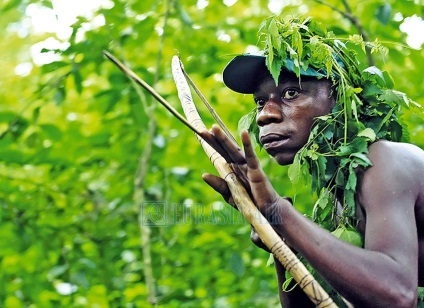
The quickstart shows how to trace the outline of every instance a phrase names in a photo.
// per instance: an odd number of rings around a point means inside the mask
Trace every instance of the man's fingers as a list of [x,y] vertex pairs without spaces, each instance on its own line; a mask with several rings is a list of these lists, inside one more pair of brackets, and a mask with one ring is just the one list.
[[258,234],[253,227],[252,227],[250,236],[251,240],[256,246],[265,250],[268,252],[270,252],[269,250],[264,243],[263,243]]
[[211,133],[215,136],[216,139],[226,151],[231,158],[231,161],[226,161],[230,163],[243,164],[245,163],[244,153],[237,144],[236,144],[220,129],[218,125],[214,124],[211,129]]
[[225,181],[219,177],[211,174],[210,174],[207,173],[202,175],[203,180],[216,191],[221,194],[229,194],[229,190],[227,185]]
[[222,147],[222,146],[211,132],[210,132],[206,130],[204,131],[202,131],[199,135],[223,157],[228,163],[231,163],[233,160],[229,154],[228,154],[227,150]]
[[251,142],[250,137],[247,131],[245,130],[241,132],[241,137],[244,149],[246,162],[247,162],[247,166],[251,169],[258,169],[259,167],[259,161],[257,157]]
[[210,174],[206,173],[202,175],[202,179],[210,186],[216,191],[222,195],[225,201],[229,203],[230,205],[234,206],[234,202],[227,184],[223,179],[217,176]]
[[274,189],[262,169],[258,157],[257,157],[253,147],[248,133],[245,129],[241,134],[241,138],[243,143],[247,166],[248,168],[247,175],[250,185],[253,198],[255,200],[257,207],[261,210],[266,209],[268,204],[274,204],[278,199],[279,196]]

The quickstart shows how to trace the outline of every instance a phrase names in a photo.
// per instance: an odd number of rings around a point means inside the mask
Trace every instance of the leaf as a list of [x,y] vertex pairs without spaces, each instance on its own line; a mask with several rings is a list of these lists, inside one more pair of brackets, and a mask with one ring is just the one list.
[[320,198],[318,200],[316,205],[322,209],[324,209],[328,206],[332,206],[331,202],[331,198],[330,193],[329,193],[325,191],[324,192],[320,194]]
[[381,99],[388,102],[392,102],[394,103],[402,106],[408,108],[410,104],[410,101],[406,94],[402,92],[394,90],[383,90],[381,95],[380,96]]
[[398,142],[402,140],[402,136],[403,132],[402,126],[398,123],[394,122],[390,127],[391,137],[392,135],[392,140]]
[[254,146],[258,145],[262,146],[259,139],[259,128],[256,122],[257,108],[255,107],[247,114],[241,117],[241,118],[238,123],[238,133],[240,134],[243,130],[247,130],[248,131]]
[[[134,24],[134,30],[135,32],[140,34],[137,41],[138,41],[139,46],[143,46],[148,40],[155,32],[154,29],[156,25],[157,20],[154,18],[149,14],[144,19]],[[180,17],[182,17],[181,14]]]
[[278,57],[274,57],[271,63],[270,61],[269,64],[268,69],[269,69],[274,80],[276,84],[277,86],[278,84],[279,78],[281,71],[281,67],[283,66],[284,62],[284,60]]
[[327,130],[325,130],[324,135],[326,138],[326,139],[330,140],[332,139],[334,135],[334,131],[329,129]]
[[[320,178],[325,178],[326,171],[327,161],[326,157],[322,155],[319,155],[317,162],[318,166],[319,174]],[[320,188],[319,189],[320,191]]]
[[63,67],[67,67],[71,64],[70,63],[63,61],[56,61],[48,64],[46,64],[41,67],[41,71],[44,73],[52,72],[57,70]]
[[251,126],[253,121],[255,120],[257,108],[256,107],[247,114],[241,117],[239,121],[238,122],[238,130],[239,134],[244,130],[249,130],[249,129]]
[[349,189],[345,189],[344,194],[345,201],[347,206],[347,213],[348,217],[354,217],[355,213],[355,197],[354,191],[353,191]]
[[383,74],[381,70],[378,68],[374,66],[371,66],[363,70],[363,73],[367,73],[376,77],[377,77],[376,80],[378,84],[382,86],[386,86],[386,82]]
[[352,112],[356,120],[357,121],[358,121],[358,117],[357,108],[355,100],[351,100],[351,106]]
[[340,186],[344,186],[345,182],[345,178],[343,172],[340,170],[338,170],[336,176],[336,181],[335,179],[336,185]]
[[367,128],[358,133],[359,138],[360,137],[364,137],[368,138],[371,142],[374,142],[376,138],[376,135],[373,129],[371,128]]
[[271,252],[270,254],[266,264],[266,267],[268,267],[274,264],[274,256]]
[[267,34],[267,38],[268,52],[266,61],[268,69],[271,69],[273,64],[274,57],[273,44],[272,42],[273,38],[271,35],[272,34]]
[[67,264],[63,265],[58,265],[53,267],[47,274],[47,276],[50,281],[63,274],[69,269],[69,265]]
[[359,162],[362,166],[366,167],[367,166],[372,166],[372,163],[368,157],[368,156],[362,153],[352,153],[351,156],[352,157],[356,158],[356,162],[359,158]]
[[288,170],[288,176],[290,180],[293,185],[297,185],[299,183],[301,175],[301,167],[300,163],[299,158],[300,157],[296,156],[293,163],[290,166]]
[[52,124],[43,124],[39,126],[41,129],[48,138],[55,141],[59,140],[62,138],[63,134],[59,127]]
[[270,43],[269,43],[272,47],[276,49],[277,52],[280,52],[281,48],[281,38],[279,34],[278,27],[275,19],[271,19],[268,29],[269,35],[268,39]]
[[353,147],[349,145],[345,145],[347,146],[340,146],[339,150],[340,151],[336,154],[340,156],[345,156],[350,154],[351,152],[352,154],[353,148]]
[[79,271],[77,272],[72,274],[71,278],[74,283],[87,289],[90,287],[90,283],[87,278],[87,276],[84,271]]
[[392,115],[393,111],[393,109],[391,109],[381,121],[378,127],[377,131],[379,132],[383,126],[383,125],[387,124],[388,121]]
[[50,9],[53,9],[53,5],[51,1],[49,0],[42,0],[41,3],[42,5]]
[[21,5],[21,0],[8,0],[10,1],[6,1],[2,2],[2,7],[0,7],[0,11],[4,12],[5,13],[9,10],[15,7],[17,7]]
[[367,153],[368,151],[368,142],[363,138],[355,138],[350,144],[350,145],[352,148],[352,152],[355,153]]
[[236,252],[233,252],[230,257],[229,261],[229,265],[231,269],[238,277],[242,277],[245,272],[245,265],[243,260],[240,254]]
[[349,40],[355,44],[360,45],[364,53],[366,52],[365,48],[365,44],[363,39],[361,35],[355,34],[349,36]]
[[74,70],[72,76],[73,74],[74,79],[75,87],[78,93],[81,94],[83,89],[82,82],[82,78],[80,73],[78,69]]
[[319,42],[319,40],[317,36],[314,36],[310,38],[310,44],[313,46],[317,45]]
[[58,87],[54,95],[54,100],[57,106],[62,104],[64,100],[66,95],[66,91],[64,87]]
[[268,29],[269,34],[273,36],[274,37],[278,37],[279,35],[278,27],[275,19],[273,18],[271,18],[269,22]]
[[319,120],[326,121],[328,120],[332,117],[330,115],[326,115],[322,116],[316,117],[316,119],[321,119]]
[[309,32],[312,32],[321,37],[326,37],[327,35],[327,31],[324,25],[321,23],[313,19],[309,18],[306,19],[309,21],[310,21],[308,27]]
[[298,59],[302,59],[303,53],[303,47],[302,38],[298,30],[295,30],[292,36],[292,44],[297,52],[297,57]]
[[363,87],[363,91],[361,92],[361,96],[368,100],[370,99],[374,99],[375,100],[377,96],[378,95],[382,93],[381,89],[375,84],[368,80],[364,82]]
[[383,71],[383,73],[384,79],[386,83],[386,87],[389,89],[393,89],[394,85],[394,82],[392,78],[388,72],[387,71]]
[[357,179],[356,173],[352,170],[349,174],[347,182],[346,189],[355,191],[354,190],[356,189]]
[[387,25],[390,20],[392,12],[392,8],[390,4],[389,3],[385,3],[379,7],[376,12],[376,16],[379,22],[384,25]]
[[352,245],[359,247],[363,247],[363,239],[361,234],[357,231],[351,228],[346,228],[343,226],[341,226],[331,233],[333,234],[333,235],[342,240]]

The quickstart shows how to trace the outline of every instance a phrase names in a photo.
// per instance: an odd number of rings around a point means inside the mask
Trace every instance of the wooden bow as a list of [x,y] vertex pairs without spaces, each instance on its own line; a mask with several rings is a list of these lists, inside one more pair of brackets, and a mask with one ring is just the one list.
[[217,150],[220,146],[208,137],[207,129],[199,115],[193,101],[188,83],[184,75],[181,63],[178,57],[174,56],[172,60],[172,70],[178,93],[187,120],[183,117],[145,82],[139,78],[136,74],[126,67],[109,53],[105,52],[103,53],[123,71],[123,72],[137,83],[146,89],[150,93],[175,116],[194,132],[199,140],[205,152],[222,178],[226,181],[238,210],[257,232],[263,242],[266,246],[290,273],[305,293],[317,307],[324,308],[333,308],[338,307],[296,256],[278,235],[266,219],[256,207],[243,185],[237,177],[224,157],[219,154]]
[[[317,307],[337,307],[329,296],[290,249],[278,235],[266,219],[255,206],[246,190],[233,171],[227,162],[217,151],[198,136],[200,142],[204,150],[218,172],[221,178],[225,180],[230,190],[235,203],[238,209],[256,231],[264,244],[290,273],[299,284],[299,285]],[[172,70],[178,93],[183,109],[189,123],[200,131],[208,130],[207,129],[196,109],[191,96],[190,89],[184,76],[179,58],[175,55],[172,60]]]

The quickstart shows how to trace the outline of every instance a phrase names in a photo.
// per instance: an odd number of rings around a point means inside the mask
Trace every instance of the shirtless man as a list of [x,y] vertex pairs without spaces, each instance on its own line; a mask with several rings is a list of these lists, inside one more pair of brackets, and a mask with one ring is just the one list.
[[[337,238],[297,211],[289,199],[279,196],[262,170],[246,130],[241,135],[244,152],[231,142],[218,127],[212,127],[211,133],[227,152],[236,173],[242,178],[259,210],[271,221],[283,222],[272,226],[292,249],[301,254],[324,279],[342,296],[355,307],[417,307],[418,286],[424,286],[424,152],[414,145],[383,140],[370,143],[368,157],[373,166],[366,168],[357,168],[358,184],[355,198],[356,206],[357,230],[363,235],[364,247],[356,247]],[[308,77],[299,79],[289,68],[283,66],[277,86],[265,64],[250,56],[238,56],[224,69],[224,83],[238,93],[253,94],[257,107],[256,123],[259,128],[259,140],[266,151],[281,165],[291,164],[296,154],[307,142],[315,118],[330,113],[337,102],[329,79]],[[284,270],[277,259],[275,263],[278,278],[280,298],[283,307],[307,307],[313,305],[299,287],[284,292],[281,287],[285,279]],[[203,178],[210,186],[223,195],[227,202],[233,203],[226,183],[218,177],[206,173]]]

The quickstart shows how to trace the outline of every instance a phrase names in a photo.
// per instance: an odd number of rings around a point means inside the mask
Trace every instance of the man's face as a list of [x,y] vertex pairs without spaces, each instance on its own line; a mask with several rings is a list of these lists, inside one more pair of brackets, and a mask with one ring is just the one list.
[[256,120],[259,127],[259,132],[260,142],[268,153],[273,156],[280,165],[286,165],[292,163],[295,155],[307,142],[313,122],[315,117],[321,116],[330,113],[335,103],[335,99],[331,95],[331,82],[328,80],[321,80],[313,79],[303,80],[299,86],[299,79],[293,74],[285,74],[281,78],[277,87],[274,81],[270,76],[265,77],[261,83],[258,90],[254,94],[254,98],[257,105],[257,116]]

